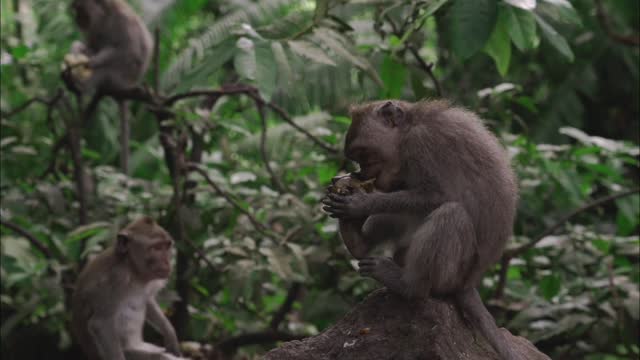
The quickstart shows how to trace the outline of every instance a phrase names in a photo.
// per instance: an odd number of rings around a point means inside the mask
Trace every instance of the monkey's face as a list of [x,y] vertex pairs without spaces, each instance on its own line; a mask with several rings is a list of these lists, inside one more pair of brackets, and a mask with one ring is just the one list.
[[169,237],[162,236],[162,237],[151,239],[144,250],[144,266],[148,271],[151,278],[156,279],[165,279],[169,277],[171,273],[171,261],[173,244],[173,240]]
[[360,171],[353,175],[363,181],[375,178],[374,187],[384,192],[394,191],[399,181],[401,165],[399,150],[402,124],[404,114],[398,105],[390,101],[381,104],[374,104],[371,109],[365,109],[358,112],[352,111],[352,123],[346,135],[345,150],[345,157],[359,164]]
[[169,234],[151,219],[144,218],[133,223],[122,230],[118,236],[118,243],[116,248],[119,253],[127,257],[133,269],[140,278],[145,281],[149,281],[157,279],[165,279],[169,277],[171,273],[171,260],[173,252],[173,240]]
[[104,16],[105,12],[103,7],[101,3],[97,0],[74,0],[71,5],[72,15],[73,13],[74,20],[80,29],[84,31],[88,30],[94,22]]

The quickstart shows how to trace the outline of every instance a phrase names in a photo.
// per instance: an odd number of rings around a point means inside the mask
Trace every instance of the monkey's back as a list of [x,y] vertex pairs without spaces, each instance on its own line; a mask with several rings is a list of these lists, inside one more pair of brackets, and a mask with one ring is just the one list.
[[408,179],[418,179],[411,187],[422,187],[425,182],[436,188],[431,190],[440,191],[446,200],[462,204],[472,221],[475,230],[477,245],[477,262],[473,269],[471,282],[475,283],[480,280],[482,273],[499,259],[506,243],[511,235],[517,200],[517,186],[507,153],[493,134],[486,129],[481,119],[473,113],[460,108],[453,107],[444,101],[413,103],[409,110],[409,120],[413,125],[405,136],[406,140],[403,147],[407,161]]
[[[72,298],[72,334],[90,360],[100,360],[94,343],[88,331],[88,322],[94,312],[91,298],[98,296],[103,296],[109,299],[108,289],[114,289],[115,284],[112,284],[113,274],[117,270],[112,248],[108,248],[88,262],[80,273],[77,280]],[[98,275],[99,279],[93,278]]]
[[[142,19],[138,16],[131,6],[122,0],[112,0],[108,3],[111,8],[108,14],[93,30],[88,33],[87,44],[94,53],[106,46],[110,46],[117,49],[119,55],[116,62],[108,65],[118,70],[113,72],[111,76],[118,76],[122,78],[116,83],[121,83],[125,80],[133,86],[139,82],[147,71],[152,57],[153,39]],[[103,85],[108,89],[111,85],[107,83]]]

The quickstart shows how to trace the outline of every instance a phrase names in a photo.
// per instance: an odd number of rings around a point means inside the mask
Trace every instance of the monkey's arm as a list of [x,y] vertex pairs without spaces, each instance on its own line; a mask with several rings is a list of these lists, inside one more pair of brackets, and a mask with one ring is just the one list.
[[348,250],[355,259],[360,259],[366,256],[371,248],[370,244],[363,239],[362,228],[366,218],[365,219],[347,220],[339,219],[339,228],[341,237]]
[[445,202],[443,196],[438,192],[433,192],[429,193],[409,190],[403,190],[387,193],[380,192],[368,193],[356,193],[349,195],[342,195],[333,193],[329,193],[323,202],[325,211],[329,212],[331,217],[342,219],[353,219],[362,218],[376,214],[419,213],[428,214]]
[[105,46],[98,51],[94,56],[90,57],[89,64],[90,67],[95,69],[96,68],[102,67],[111,62],[121,53],[114,47],[110,46]]
[[178,340],[175,331],[173,327],[162,311],[160,307],[154,298],[150,298],[147,304],[146,320],[163,336],[165,346],[169,352],[179,356],[181,355]]
[[90,317],[88,324],[88,331],[93,340],[99,355],[102,360],[126,360],[119,340],[119,335],[116,329],[116,316],[107,312],[98,312]]

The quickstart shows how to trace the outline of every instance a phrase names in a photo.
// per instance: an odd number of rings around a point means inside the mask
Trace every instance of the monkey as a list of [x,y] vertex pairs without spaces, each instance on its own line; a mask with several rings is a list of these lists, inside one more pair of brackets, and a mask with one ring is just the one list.
[[100,100],[105,96],[111,96],[117,101],[120,115],[120,144],[121,148],[120,165],[124,174],[129,172],[128,153],[130,133],[128,105],[122,96],[144,97],[138,86],[149,66],[153,50],[153,39],[144,22],[124,0],[73,0],[71,6],[74,20],[80,31],[84,34],[85,42],[74,41],[69,54],[74,59],[82,59],[82,62],[74,61],[73,66],[82,66],[84,76],[74,75],[74,71],[63,73],[63,78],[67,84],[71,83],[72,91],[82,94],[93,91],[93,95],[83,114],[84,128],[88,126]]
[[[156,293],[165,285],[171,271],[172,237],[150,217],[143,217],[134,221],[119,231],[115,242],[87,264],[78,277],[72,299],[72,333],[90,360],[141,360],[145,359],[168,360],[182,359],[175,330],[155,300]],[[142,333],[145,320],[163,336],[166,349],[143,341]]]
[[[346,246],[358,261],[359,274],[376,280],[392,292],[409,299],[436,296],[451,296],[469,321],[480,330],[503,360],[520,359],[508,345],[493,318],[484,305],[476,288],[486,270],[498,261],[511,234],[515,216],[518,194],[515,176],[506,153],[492,133],[486,129],[478,116],[442,100],[412,103],[394,100],[386,100],[355,105],[350,108],[351,123],[345,137],[344,156],[360,165],[360,171],[351,175],[361,181],[375,178],[373,192],[354,191],[346,195],[333,192],[331,185],[322,201],[324,210],[332,217],[339,219],[339,232]],[[393,258],[367,256],[374,246],[382,241],[391,241],[394,245]]]

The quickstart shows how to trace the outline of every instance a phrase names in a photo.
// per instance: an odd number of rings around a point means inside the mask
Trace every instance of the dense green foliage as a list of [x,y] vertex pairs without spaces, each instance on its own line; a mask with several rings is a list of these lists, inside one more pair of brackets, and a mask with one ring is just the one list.
[[[159,2],[139,1],[149,27],[160,31],[158,66],[150,71],[147,80],[164,96],[240,83],[256,87],[262,100],[275,105],[321,142],[339,150],[348,123],[347,108],[350,103],[388,97],[413,101],[444,96],[479,113],[507,147],[519,176],[521,197],[509,259],[484,278],[482,294],[500,324],[526,337],[554,359],[612,359],[638,357],[640,260],[638,175],[639,57],[638,40],[640,8],[637,1],[549,0],[445,0],[413,1],[179,0]],[[266,134],[262,131],[260,106],[247,94],[216,97],[211,108],[199,97],[188,97],[172,106],[176,139],[187,139],[186,155],[202,170],[171,178],[164,160],[156,118],[145,104],[133,102],[131,177],[118,171],[118,115],[113,101],[103,101],[93,127],[85,130],[82,155],[92,183],[87,224],[80,224],[72,160],[67,150],[52,154],[52,146],[76,116],[73,96],[54,97],[63,86],[59,75],[62,58],[78,34],[68,14],[68,1],[1,0],[1,221],[2,357],[27,359],[38,351],[67,351],[70,345],[66,299],[80,263],[109,244],[119,226],[142,212],[158,218],[178,239],[178,270],[162,300],[178,324],[180,338],[214,344],[225,338],[270,329],[270,323],[289,292],[298,297],[277,328],[295,335],[315,334],[330,325],[377,285],[359,277],[336,232],[336,223],[320,210],[319,202],[331,178],[340,171],[354,168],[338,153],[327,151],[284,121],[282,114],[266,106]],[[275,344],[240,347],[240,353],[259,354]],[[622,192],[621,196],[589,207],[589,203]],[[29,347],[36,340],[42,345],[40,350]]]

